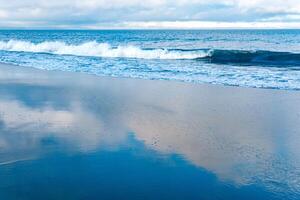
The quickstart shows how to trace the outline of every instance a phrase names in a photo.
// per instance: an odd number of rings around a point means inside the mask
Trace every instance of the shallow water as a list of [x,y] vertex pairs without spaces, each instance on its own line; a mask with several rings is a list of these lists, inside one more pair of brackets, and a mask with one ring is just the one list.
[[300,90],[300,30],[181,30],[156,30],[148,31],[144,30],[94,31],[28,31],[4,30],[0,33],[0,62],[42,69],[89,73],[101,76],[126,77],[145,79],[166,80],[172,80],[197,83],[209,83],[223,85],[231,85],[244,87],[269,88],[296,90]]
[[299,152],[300,108],[298,104],[300,97],[300,92],[216,87],[159,81],[149,81],[126,79],[99,78],[92,76],[55,72],[45,72],[10,66],[0,66],[0,199],[12,200],[19,199],[196,199],[300,199],[300,156]]

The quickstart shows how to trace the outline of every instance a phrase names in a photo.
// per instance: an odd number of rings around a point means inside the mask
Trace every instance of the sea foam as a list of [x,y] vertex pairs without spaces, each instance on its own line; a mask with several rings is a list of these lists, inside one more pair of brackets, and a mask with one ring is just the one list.
[[114,47],[107,43],[100,43],[93,41],[80,44],[76,45],[72,45],[57,41],[47,41],[39,43],[34,43],[26,41],[14,40],[7,41],[0,41],[0,50],[11,51],[20,51],[27,52],[59,54],[82,56],[95,56],[99,57],[124,58],[154,59],[194,59],[206,57],[208,56],[210,52],[205,50],[193,51],[175,51],[164,49],[143,49],[139,47],[130,45],[122,46],[118,46]]

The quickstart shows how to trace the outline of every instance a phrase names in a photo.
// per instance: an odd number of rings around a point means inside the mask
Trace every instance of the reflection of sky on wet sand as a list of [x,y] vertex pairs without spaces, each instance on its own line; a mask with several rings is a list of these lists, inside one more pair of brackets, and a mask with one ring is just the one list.
[[[134,138],[143,143],[149,149],[166,156],[177,154],[195,166],[206,170],[215,174],[220,180],[240,186],[255,184],[264,186],[269,190],[282,193],[292,193],[296,196],[300,191],[300,156],[298,148],[300,144],[299,132],[300,128],[300,92],[291,92],[270,90],[238,89],[201,86],[164,82],[140,81],[120,79],[111,80],[107,78],[99,79],[91,76],[79,75],[75,78],[66,74],[51,73],[47,74],[37,71],[19,70],[17,74],[4,67],[0,82],[0,165],[8,165],[19,161],[40,159],[49,151],[60,151],[74,154],[95,152],[104,149],[111,149],[118,152],[119,146],[127,142],[128,133],[134,133]],[[47,147],[48,143],[55,144],[53,149]]]

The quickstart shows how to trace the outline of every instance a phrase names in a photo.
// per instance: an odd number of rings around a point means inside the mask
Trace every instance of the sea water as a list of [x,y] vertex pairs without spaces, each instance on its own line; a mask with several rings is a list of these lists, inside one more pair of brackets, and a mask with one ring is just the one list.
[[0,62],[5,63],[48,70],[56,70],[88,73],[103,76],[123,77],[162,80],[169,80],[199,83],[206,83],[246,87],[300,90],[300,30],[102,30],[96,31],[74,30],[1,30],[0,35]]

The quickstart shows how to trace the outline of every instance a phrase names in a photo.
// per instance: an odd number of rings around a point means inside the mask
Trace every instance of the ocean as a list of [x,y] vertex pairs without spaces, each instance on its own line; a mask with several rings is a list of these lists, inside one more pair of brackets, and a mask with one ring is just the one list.
[[0,35],[0,62],[5,63],[48,70],[79,72],[102,76],[123,77],[160,80],[170,80],[197,83],[205,83],[245,87],[282,89],[287,90],[300,90],[300,30],[101,30],[97,31],[73,30],[1,30]]

